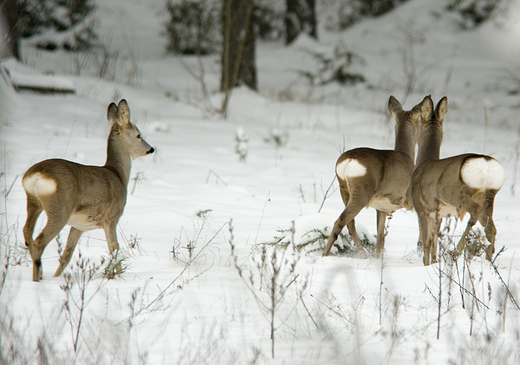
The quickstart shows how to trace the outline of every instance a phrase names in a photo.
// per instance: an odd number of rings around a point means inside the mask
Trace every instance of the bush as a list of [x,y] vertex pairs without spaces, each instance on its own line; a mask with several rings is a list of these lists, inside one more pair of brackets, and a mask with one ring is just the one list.
[[324,1],[323,10],[327,19],[325,23],[328,30],[343,30],[351,26],[363,18],[368,17],[377,17],[393,9],[407,0],[353,0],[349,1],[335,0]]
[[[22,38],[27,38],[36,35],[41,35],[49,31],[54,31],[58,33],[58,36],[45,37],[35,43],[37,47],[49,50],[61,48],[68,50],[75,51],[89,48],[97,37],[93,30],[93,24],[91,16],[95,7],[94,0],[23,0],[19,2],[19,15],[15,26],[17,27]],[[68,34],[64,38],[63,34]]]
[[299,71],[301,75],[308,79],[309,83],[314,86],[319,86],[328,84],[334,82],[344,85],[352,86],[366,81],[364,76],[360,73],[354,71],[355,67],[366,63],[362,58],[346,48],[343,44],[339,44],[333,49],[331,53],[324,53],[309,51],[315,59],[317,63],[316,67],[311,71]]
[[[222,46],[221,23],[221,1],[217,0],[168,0],[166,8],[169,14],[169,19],[165,25],[166,27],[165,33],[168,38],[167,51],[173,53],[191,55],[204,55],[218,52]],[[276,0],[256,0],[252,14],[253,28],[257,37],[261,39],[270,40],[280,39],[284,33],[284,10]]]
[[254,24],[254,29],[256,34],[259,39],[270,40],[278,40],[284,35],[285,29],[284,23],[285,7],[281,7],[279,2],[275,0],[256,0],[252,15],[252,20]]
[[167,4],[167,10],[169,14],[169,20],[166,24],[166,34],[168,38],[167,51],[172,53],[205,55],[217,51],[221,44],[220,35],[220,9],[219,2],[214,0],[170,0]]
[[[330,227],[324,227],[322,228],[315,228],[306,232],[300,237],[295,237],[296,241],[294,245],[298,252],[303,250],[309,254],[322,254],[330,235]],[[340,232],[337,241],[333,244],[335,249],[334,254],[340,256],[356,257],[358,253],[357,248],[349,235]],[[266,246],[272,246],[280,248],[286,248],[290,245],[293,233],[291,228],[287,229],[277,229],[278,235],[274,236],[273,240],[268,242],[264,242],[257,245],[256,249]],[[361,241],[366,250],[370,253],[375,252],[376,240],[374,236],[372,236],[362,230],[358,232]]]
[[463,28],[468,29],[474,28],[478,26],[491,18],[494,12],[498,7],[502,0],[451,0],[446,7],[447,10],[455,12],[459,14],[461,18],[460,23]]

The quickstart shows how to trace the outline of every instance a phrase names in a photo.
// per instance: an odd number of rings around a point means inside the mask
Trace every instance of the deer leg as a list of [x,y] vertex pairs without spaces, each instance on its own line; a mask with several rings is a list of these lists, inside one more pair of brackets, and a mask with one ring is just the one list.
[[481,214],[483,213],[481,208],[478,203],[477,203],[467,196],[461,203],[461,208],[470,214],[470,218],[467,225],[465,230],[457,246],[456,256],[460,255],[464,251],[467,241],[467,237],[469,233],[472,228],[480,218]]
[[437,239],[438,231],[436,231],[436,227],[434,219],[428,216],[428,212],[419,212],[418,215],[419,224],[420,232],[420,236],[423,240],[423,262],[424,266],[430,265],[432,256],[432,247],[435,251],[435,243]]
[[116,261],[115,269],[117,274],[122,274],[122,269],[121,264],[117,257],[119,250],[119,245],[117,239],[117,231],[116,233],[117,222],[114,224],[109,226],[104,229],[107,242],[108,248],[113,260],[117,260]]
[[25,241],[26,246],[28,247],[31,252],[33,244],[34,243],[33,236],[34,231],[37,220],[43,210],[42,204],[37,200],[27,195],[27,218],[26,223],[23,230]]
[[442,219],[437,212],[435,219],[431,218],[430,219],[431,230],[430,257],[431,259],[430,263],[437,263],[438,238],[442,221]]
[[376,253],[376,257],[379,258],[384,248],[385,234],[385,226],[387,215],[387,213],[377,210],[377,236]]
[[483,204],[483,210],[480,216],[479,221],[485,230],[486,237],[490,244],[486,250],[486,258],[488,261],[492,261],[492,256],[495,251],[495,241],[497,232],[496,228],[494,224],[493,217],[494,199],[497,191],[491,190],[486,192],[485,198]]
[[419,228],[419,242],[422,241],[423,247],[423,263],[425,266],[429,265],[429,256],[427,257],[427,252],[429,255],[428,236],[428,218],[425,212],[419,210],[418,206],[414,208],[416,208],[418,220]]
[[47,212],[48,220],[46,225],[31,246],[33,247],[30,251],[33,262],[33,281],[38,282],[42,277],[42,268],[41,257],[45,248],[51,240],[55,238],[62,229],[63,229],[67,222],[69,215],[57,214],[59,215],[51,215]]
[[422,249],[424,253],[424,242],[423,237],[421,233],[419,233],[419,236],[417,242],[417,252],[420,252]]
[[357,247],[360,252],[364,252],[361,242],[356,232],[354,224],[350,224],[365,205],[361,203],[356,204],[352,204],[352,200],[350,200],[349,203],[336,221],[326,246],[324,250],[323,256],[328,256],[330,252],[333,245],[336,241],[343,228],[350,223],[349,232]]
[[[358,250],[358,255],[363,258],[366,258],[366,254],[356,229],[355,223],[355,219],[350,220],[352,221],[346,223],[347,228],[352,239]],[[342,186],[340,182],[340,191],[343,202],[347,206],[350,199],[350,194],[346,185]]]
[[464,251],[466,243],[467,243],[467,235],[468,237],[470,231],[474,225],[475,225],[477,220],[474,216],[475,215],[471,215],[465,230],[457,246],[456,252],[456,256],[458,256]]
[[495,243],[496,235],[497,231],[492,218],[490,217],[489,217],[486,224],[485,225],[481,223],[485,228],[486,237],[490,243],[490,244],[486,249],[486,258],[488,261],[492,261],[492,257],[495,251]]
[[361,258],[365,258],[368,256],[367,255],[360,239],[355,226],[355,219],[353,219],[346,225],[349,231],[349,233],[357,248],[359,257]]
[[71,227],[65,248],[61,255],[59,267],[57,269],[54,275],[54,277],[60,276],[65,268],[66,268],[70,261],[78,241],[81,236],[83,232],[73,227]]
[[335,222],[326,246],[323,253],[323,256],[328,256],[334,243],[335,243],[339,235],[346,223],[344,217],[347,215],[346,208],[341,214],[337,220]]

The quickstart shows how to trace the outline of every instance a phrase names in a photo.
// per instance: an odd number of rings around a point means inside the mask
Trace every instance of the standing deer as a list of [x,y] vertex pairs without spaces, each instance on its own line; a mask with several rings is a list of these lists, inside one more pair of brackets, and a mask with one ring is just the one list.
[[[108,106],[107,117],[112,126],[107,145],[107,158],[104,166],[88,166],[60,159],[48,159],[33,165],[24,175],[22,183],[27,195],[27,219],[24,229],[24,237],[33,261],[33,281],[39,281],[42,277],[42,269],[41,256],[48,243],[67,225],[71,226],[66,245],[54,276],[59,276],[70,261],[76,245],[83,232],[95,229],[104,229],[109,250],[112,254],[119,249],[116,231],[116,226],[123,212],[127,196],[127,186],[129,181],[132,159],[153,153],[154,149],[142,138],[139,130],[130,120],[130,112],[127,102],[123,98],[117,107],[113,102]],[[44,209],[47,215],[47,224],[34,241],[33,233],[37,219]]]
[[424,248],[424,257],[423,261],[425,266],[436,262],[437,241],[442,217],[448,216],[463,217],[466,212],[471,215],[463,234],[457,246],[458,255],[464,250],[469,232],[478,220],[485,229],[485,233],[490,244],[486,250],[486,258],[491,261],[494,250],[496,231],[492,216],[495,196],[502,186],[505,179],[505,173],[501,164],[492,157],[478,154],[465,154],[443,159],[439,159],[441,145],[443,134],[443,123],[447,108],[447,98],[443,97],[439,102],[430,121],[422,123],[419,138],[419,149],[416,169],[412,178],[412,196],[414,207],[418,215],[420,234]]
[[395,97],[389,96],[388,109],[396,120],[395,133],[395,150],[380,150],[368,148],[357,148],[343,153],[336,162],[336,174],[339,182],[341,196],[345,206],[344,210],[336,221],[324,251],[323,255],[327,256],[342,230],[346,225],[360,255],[367,256],[356,231],[354,219],[363,207],[374,207],[377,212],[377,237],[376,256],[380,255],[384,247],[384,227],[387,215],[401,208],[412,209],[410,183],[414,168],[415,150],[419,121],[431,115],[433,104],[429,95],[409,111],[405,111]]

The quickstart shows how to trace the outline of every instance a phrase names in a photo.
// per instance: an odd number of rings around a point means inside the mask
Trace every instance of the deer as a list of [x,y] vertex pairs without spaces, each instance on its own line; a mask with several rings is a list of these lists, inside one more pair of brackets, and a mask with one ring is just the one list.
[[422,102],[413,107],[410,111],[405,111],[400,103],[394,96],[390,96],[387,108],[396,121],[395,130],[395,145],[394,150],[383,150],[368,148],[356,148],[345,152],[338,158],[335,168],[336,175],[339,182],[340,192],[345,208],[339,217],[335,222],[322,256],[328,256],[332,247],[342,230],[346,225],[361,257],[367,257],[356,230],[355,223],[355,218],[364,207],[373,207],[377,212],[377,232],[376,257],[380,256],[384,247],[385,231],[385,223],[388,215],[401,208],[413,209],[410,184],[415,165],[415,152],[419,122],[431,115],[433,104],[429,96],[425,97]]
[[[67,224],[71,227],[64,250],[61,255],[60,263],[53,277],[60,276],[69,263],[78,241],[83,232],[103,228],[111,256],[118,253],[119,247],[117,239],[116,227],[125,207],[127,196],[127,189],[133,159],[153,153],[154,149],[143,139],[139,130],[134,123],[130,122],[130,112],[127,101],[122,99],[117,106],[114,102],[108,106],[107,117],[111,127],[107,143],[107,158],[104,166],[95,166],[85,165],[62,159],[48,159],[37,163],[28,169],[21,181],[27,196],[27,219],[23,230],[25,241],[33,262],[33,281],[38,282],[43,278],[41,256],[48,243],[55,238]],[[32,239],[37,219],[44,210],[47,216],[47,223],[37,237]],[[121,268],[118,264],[115,271],[120,272]]]
[[424,252],[423,263],[426,266],[437,262],[437,241],[440,229],[442,218],[452,216],[463,219],[465,214],[469,213],[470,217],[455,252],[455,256],[460,255],[464,250],[469,232],[478,221],[484,228],[486,237],[490,244],[486,249],[486,257],[490,262],[495,249],[495,239],[497,232],[493,219],[494,200],[497,193],[503,185],[505,178],[505,171],[501,164],[494,158],[486,155],[470,153],[440,159],[440,148],[443,137],[443,123],[448,107],[447,97],[443,97],[437,105],[430,119],[423,120],[419,134],[419,145],[417,161],[417,167],[412,177],[412,201],[418,217],[420,232],[420,242],[422,239]]

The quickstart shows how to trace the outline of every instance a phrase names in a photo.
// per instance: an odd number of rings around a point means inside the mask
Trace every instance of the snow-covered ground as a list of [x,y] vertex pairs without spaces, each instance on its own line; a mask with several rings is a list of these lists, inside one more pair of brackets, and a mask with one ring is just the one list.
[[[197,58],[165,55],[163,2],[148,0],[97,1],[97,32],[113,56],[104,77],[100,78],[102,56],[37,51],[28,40],[23,46],[24,66],[8,60],[5,66],[25,81],[40,83],[51,77],[56,84],[76,88],[76,94],[15,93],[0,77],[2,175],[1,258],[11,264],[2,270],[8,275],[0,293],[0,327],[2,356],[16,363],[35,363],[46,357],[52,363],[198,364],[202,363],[367,364],[392,363],[513,364],[520,362],[519,262],[520,213],[515,168],[519,140],[519,44],[518,3],[477,30],[463,32],[439,2],[411,0],[386,16],[365,20],[341,34],[320,29],[318,42],[302,36],[289,48],[278,42],[257,43],[259,93],[240,87],[232,93],[227,120],[212,112],[208,105],[219,106],[221,95],[216,94],[219,78],[218,55],[203,58],[205,82],[212,100],[204,100],[200,83],[187,71],[200,72]],[[286,250],[276,280],[284,291],[275,309],[274,321],[270,314],[269,272],[270,260],[262,262],[259,243],[272,242],[295,224],[294,241],[305,242],[308,231],[330,227],[343,209],[336,182],[325,200],[326,191],[333,180],[335,160],[343,150],[362,146],[393,149],[394,125],[386,110],[389,95],[394,95],[408,110],[430,93],[436,102],[446,94],[450,104],[444,125],[443,157],[468,152],[486,153],[501,161],[506,171],[506,182],[496,198],[494,218],[498,231],[496,249],[505,248],[492,267],[483,257],[424,267],[416,246],[418,227],[415,212],[397,211],[389,222],[383,259],[334,256],[323,258],[320,252]],[[108,251],[102,229],[84,234],[66,271],[71,274],[73,288],[65,289],[65,277],[52,278],[59,259],[56,239],[43,252],[43,281],[32,283],[32,263],[24,245],[22,230],[26,217],[26,199],[20,178],[31,165],[46,158],[59,157],[86,164],[103,165],[109,128],[105,113],[109,102],[127,99],[132,117],[156,153],[134,161],[125,212],[119,223],[119,242],[127,256],[125,274],[114,280],[103,279],[100,269],[88,283],[81,301],[81,262],[99,266]],[[311,88],[297,72],[317,67],[308,50],[328,52],[341,43],[366,61],[357,68],[368,81],[351,88],[334,84]],[[366,208],[356,218],[358,224],[375,235],[375,210]],[[235,151],[237,134],[249,139],[240,146],[247,155],[242,163]],[[274,322],[274,360],[272,356],[271,326]],[[455,240],[465,224],[459,223],[453,235]],[[405,88],[412,83],[414,91],[405,97]],[[63,244],[68,232],[67,227],[58,238]],[[230,242],[243,277],[235,266]],[[36,230],[45,225],[42,217]]]

